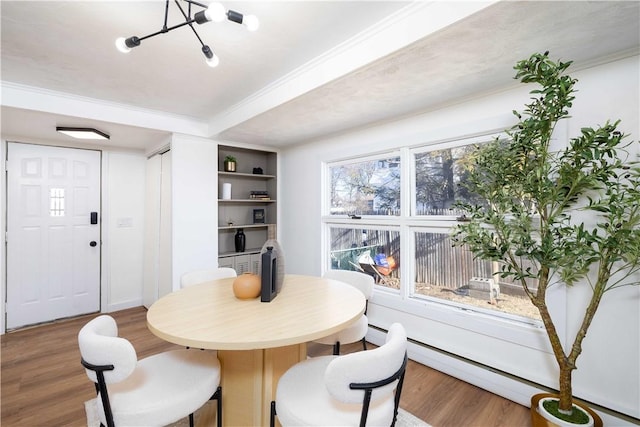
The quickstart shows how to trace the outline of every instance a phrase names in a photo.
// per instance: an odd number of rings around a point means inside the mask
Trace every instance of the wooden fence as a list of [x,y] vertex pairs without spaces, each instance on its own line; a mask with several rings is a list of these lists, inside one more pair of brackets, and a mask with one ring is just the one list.
[[[519,285],[513,285],[511,280],[503,279],[493,274],[499,270],[498,264],[490,261],[474,259],[473,254],[467,248],[453,246],[450,236],[444,233],[432,233],[416,232],[415,237],[415,283],[420,284],[439,286],[451,289],[455,289],[468,284],[469,280],[473,277],[493,278],[506,288],[507,293],[518,293]],[[391,273],[390,277],[397,278],[402,257],[400,251],[400,237],[399,232],[391,230],[348,229],[332,228],[331,233],[331,252],[332,268],[355,270],[358,263],[358,257],[368,250],[372,258],[380,250],[388,256],[392,256],[397,264],[396,270]]]

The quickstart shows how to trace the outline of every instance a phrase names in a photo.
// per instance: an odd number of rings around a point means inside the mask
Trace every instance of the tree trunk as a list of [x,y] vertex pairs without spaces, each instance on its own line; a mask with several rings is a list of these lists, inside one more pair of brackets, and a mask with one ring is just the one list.
[[570,414],[573,410],[572,393],[572,372],[574,368],[567,363],[560,364],[559,383],[559,405],[558,410],[562,413]]
[[566,413],[570,413],[573,407],[572,396],[572,381],[571,383],[572,372],[575,368],[575,363],[572,362],[566,354],[552,318],[546,304],[546,292],[548,284],[549,273],[549,269],[543,266],[539,275],[537,295],[528,294],[532,302],[537,307],[540,314],[559,369],[559,410]]

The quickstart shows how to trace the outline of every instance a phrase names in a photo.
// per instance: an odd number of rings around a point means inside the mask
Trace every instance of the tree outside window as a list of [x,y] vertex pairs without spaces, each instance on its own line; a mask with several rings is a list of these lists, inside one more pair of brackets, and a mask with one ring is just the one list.
[[[324,220],[328,232],[330,268],[360,271],[372,275],[378,287],[409,297],[510,318],[539,321],[539,314],[518,287],[494,274],[500,270],[496,263],[476,260],[466,247],[453,247],[450,232],[458,220],[464,220],[465,212],[453,207],[459,201],[480,205],[479,199],[462,185],[469,175],[473,157],[481,140],[476,140],[474,144],[425,147],[415,147],[403,152],[403,156],[390,154],[341,162],[329,165],[328,197],[330,210]],[[401,212],[400,199],[403,184],[412,201],[412,212]],[[402,167],[413,167],[412,183],[402,183]],[[400,257],[401,239],[411,243],[414,253]],[[376,258],[392,263],[392,267],[376,265]],[[410,288],[405,292],[401,292],[401,285]],[[409,194],[409,188],[415,188],[415,194]]]
[[335,215],[387,215],[396,216],[400,214],[400,156],[390,158],[360,161],[330,167],[330,214]]

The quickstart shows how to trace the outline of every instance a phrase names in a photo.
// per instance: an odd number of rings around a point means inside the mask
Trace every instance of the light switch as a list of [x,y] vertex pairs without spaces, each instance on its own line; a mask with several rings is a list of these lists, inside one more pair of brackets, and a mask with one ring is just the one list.
[[118,218],[117,221],[117,227],[120,228],[131,228],[133,225],[133,218],[129,217],[124,217],[126,218]]

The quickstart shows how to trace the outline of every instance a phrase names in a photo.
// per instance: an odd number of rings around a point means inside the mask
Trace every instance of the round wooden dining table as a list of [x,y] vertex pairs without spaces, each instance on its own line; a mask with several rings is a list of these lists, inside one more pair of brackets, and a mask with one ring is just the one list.
[[151,306],[147,314],[147,324],[152,333],[169,342],[194,348],[216,350],[221,363],[221,383],[223,394],[223,424],[231,426],[250,426],[269,425],[270,402],[274,400],[278,379],[290,367],[307,357],[306,343],[342,330],[357,320],[364,313],[366,301],[362,293],[348,284],[334,280],[302,275],[285,275],[281,292],[270,302],[261,302],[259,298],[242,300],[235,297],[232,288],[234,278],[220,279],[188,287],[164,296]]

